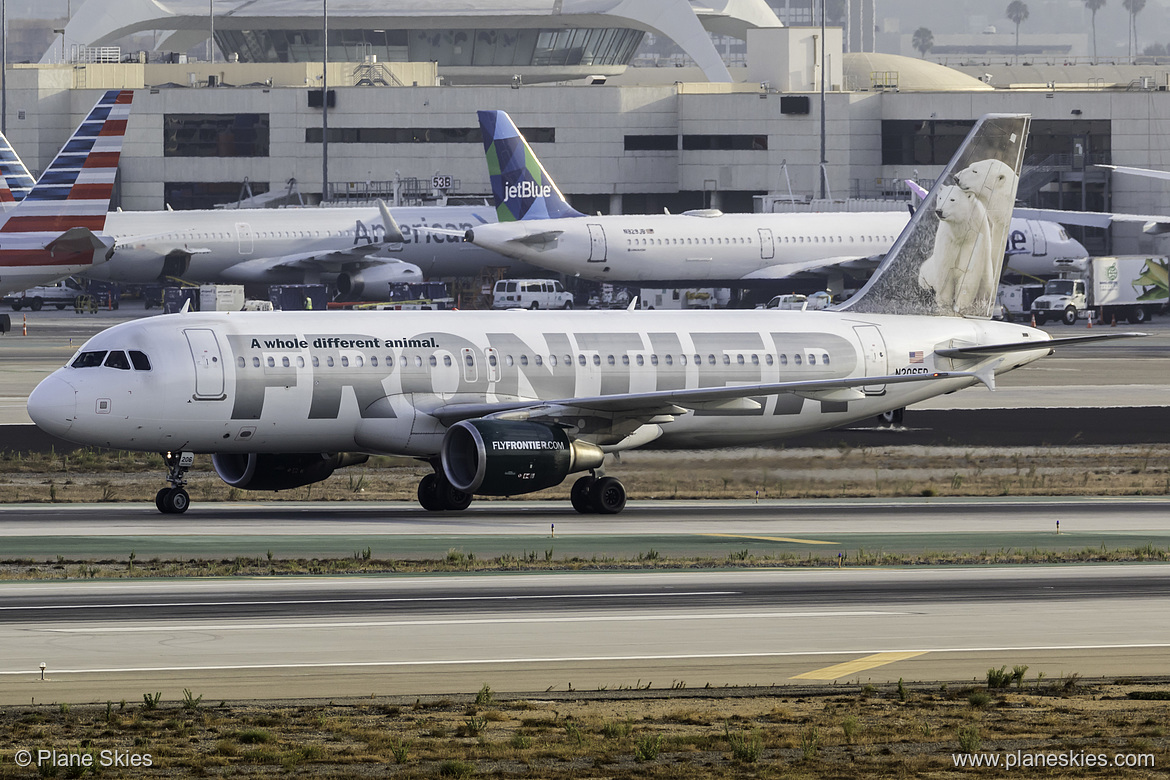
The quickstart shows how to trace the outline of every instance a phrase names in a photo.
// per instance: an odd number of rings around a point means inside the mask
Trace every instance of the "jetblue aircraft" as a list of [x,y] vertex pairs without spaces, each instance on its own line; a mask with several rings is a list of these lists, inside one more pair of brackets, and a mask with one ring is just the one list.
[[0,168],[13,174],[15,189],[10,189],[5,178],[0,188],[0,203],[6,204],[0,215],[0,295],[18,291],[84,271],[106,261],[113,243],[106,229],[106,219],[133,95],[129,90],[105,92],[37,182],[25,191],[28,183],[15,169],[10,169],[5,156],[0,153]]
[[[586,216],[572,208],[505,111],[479,111],[479,117],[498,216],[498,223],[473,227],[464,234],[470,243],[550,270],[595,281],[666,284],[700,282],[732,285],[782,279],[805,273],[839,275],[843,272],[865,275],[872,271],[910,219],[909,211],[843,213],[727,214],[709,208],[677,214]],[[1087,258],[1087,251],[1058,224],[1014,218],[1004,243],[1012,266],[1024,273],[1057,273],[1054,260]]]
[[[284,490],[315,482],[376,452],[414,457],[434,467],[418,486],[419,503],[428,510],[464,510],[476,495],[513,496],[551,488],[576,473],[570,501],[579,512],[618,513],[625,505],[625,487],[603,471],[608,455],[657,441],[668,447],[704,448],[747,445],[847,424],[981,382],[991,388],[997,375],[1049,355],[1057,344],[1108,337],[1101,334],[1054,341],[1045,331],[990,320],[1028,126],[1027,115],[990,115],[980,120],[870,281],[854,298],[831,311],[736,310],[695,314],[663,311],[352,312],[180,313],[117,325],[91,338],[67,364],[42,381],[27,400],[30,417],[46,432],[84,445],[165,452],[170,486],[159,491],[155,505],[166,514],[187,510],[186,475],[197,453],[211,454],[212,467],[227,484],[247,490]],[[943,198],[966,198],[964,218],[941,218],[935,204]]]

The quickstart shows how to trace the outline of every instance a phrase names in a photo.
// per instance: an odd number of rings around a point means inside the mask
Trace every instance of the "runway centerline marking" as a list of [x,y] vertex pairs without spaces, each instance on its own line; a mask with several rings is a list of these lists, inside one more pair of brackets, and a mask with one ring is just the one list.
[[733,538],[791,543],[817,545],[840,545],[840,542],[835,542],[783,537],[763,536],[723,533],[706,533],[700,535],[710,537]]
[[[881,653],[902,652],[926,653],[1040,651],[1149,649],[1163,650],[1170,648],[1170,644],[1153,644],[960,648],[936,648],[913,651],[870,650],[860,651],[805,651],[746,653],[666,654],[651,655],[538,657],[481,659],[437,659],[398,661],[369,661],[317,663],[289,663],[222,665],[103,668],[54,670],[54,674],[90,674],[278,670],[289,669],[354,668],[484,665],[489,664],[511,665],[542,663],[580,663],[724,659],[729,660],[760,658],[808,657],[851,654],[861,652],[870,655]],[[2,670],[0,676],[39,676],[39,670]]]
[[685,592],[638,593],[564,594],[512,595],[445,597],[399,597],[275,600],[176,602],[152,602],[117,604],[84,604],[0,606],[0,611],[70,610],[87,609],[206,607],[239,606],[336,604],[391,603],[417,603],[495,601],[507,601],[576,599],[627,598],[743,595],[737,591],[703,591]]
[[40,632],[72,634],[161,633],[248,630],[292,630],[383,627],[479,625],[626,622],[749,619],[778,619],[905,616],[913,613],[880,611],[774,613],[730,613],[608,616],[602,615],[578,616],[510,618],[473,618],[331,622],[266,623],[159,626],[127,626],[84,628],[59,628],[27,629]]
[[789,679],[798,679],[828,681],[850,676],[857,673],[899,661],[917,657],[924,655],[926,651],[906,651],[902,652],[884,652],[874,654],[861,658],[793,676]]

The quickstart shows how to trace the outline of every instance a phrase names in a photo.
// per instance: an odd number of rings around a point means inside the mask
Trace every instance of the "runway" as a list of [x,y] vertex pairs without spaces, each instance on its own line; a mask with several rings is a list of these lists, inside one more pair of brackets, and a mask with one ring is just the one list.
[[[136,700],[143,691],[161,691],[173,701],[185,687],[210,699],[327,697],[473,692],[486,682],[499,691],[591,690],[641,686],[690,688],[785,684],[982,678],[988,667],[1023,665],[1054,680],[1062,674],[1133,676],[1170,674],[1170,625],[1157,618],[1170,608],[1170,570],[1163,566],[1096,567],[594,574],[78,583],[6,583],[0,619],[0,644],[8,648],[0,670],[0,703]],[[39,680],[39,663],[47,663],[47,681]]]
[[482,501],[463,513],[428,513],[411,502],[297,502],[197,504],[179,519],[159,514],[152,504],[0,505],[0,546],[6,559],[126,560],[132,550],[139,560],[252,557],[299,558],[348,557],[366,549],[377,559],[443,559],[452,549],[484,559],[507,555],[522,557],[531,552],[558,560],[610,558],[632,559],[653,549],[660,557],[683,556],[722,559],[745,550],[756,556],[785,554],[854,557],[859,551],[975,553],[988,550],[1065,550],[1170,547],[1170,497],[1084,498],[938,498],[730,501],[631,501],[621,516],[581,516],[561,501]]

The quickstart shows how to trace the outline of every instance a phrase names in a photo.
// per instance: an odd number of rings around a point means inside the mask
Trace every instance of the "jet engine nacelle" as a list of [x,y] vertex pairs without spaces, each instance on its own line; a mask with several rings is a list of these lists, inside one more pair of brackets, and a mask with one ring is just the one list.
[[441,458],[444,474],[454,487],[466,493],[503,496],[525,494],[558,485],[571,473],[601,467],[605,455],[596,445],[571,439],[562,426],[535,422],[478,419],[456,423],[446,432],[441,449]]
[[368,460],[369,455],[348,453],[264,454],[249,453],[245,454],[213,454],[212,461],[215,471],[224,482],[233,487],[250,490],[276,491],[290,489],[318,482],[328,478],[337,468],[364,463]]
[[401,260],[388,258],[378,265],[365,267],[359,270],[341,272],[337,279],[337,287],[340,295],[346,298],[360,298],[386,300],[390,298],[390,285],[406,283],[418,283],[423,281],[424,277],[419,267]]

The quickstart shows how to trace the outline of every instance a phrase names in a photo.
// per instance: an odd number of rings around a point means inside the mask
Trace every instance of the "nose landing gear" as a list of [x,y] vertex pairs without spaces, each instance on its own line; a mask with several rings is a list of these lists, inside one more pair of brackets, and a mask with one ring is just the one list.
[[172,487],[162,489],[156,494],[155,501],[157,509],[163,514],[182,514],[189,508],[190,500],[188,493],[184,488],[187,484],[187,473],[193,466],[194,454],[190,452],[174,453],[169,452],[162,454],[168,470],[166,480]]

